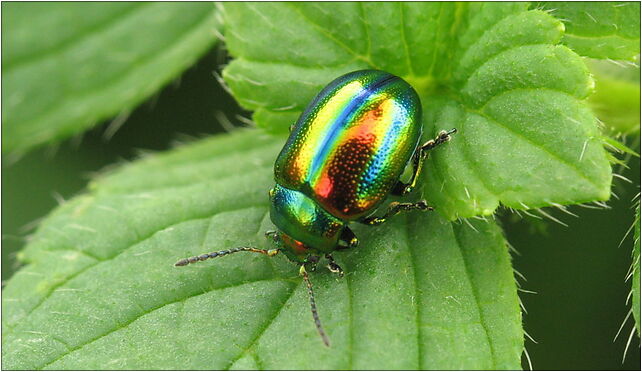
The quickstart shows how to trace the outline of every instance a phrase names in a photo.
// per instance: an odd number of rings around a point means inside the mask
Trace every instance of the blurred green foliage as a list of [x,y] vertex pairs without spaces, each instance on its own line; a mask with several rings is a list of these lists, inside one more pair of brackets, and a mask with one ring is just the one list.
[[231,97],[225,93],[211,73],[212,67],[224,63],[224,53],[219,49],[215,49],[202,58],[197,65],[190,69],[168,86],[133,111],[123,126],[108,140],[104,136],[112,121],[107,121],[82,135],[57,145],[50,145],[32,152],[16,161],[5,157],[2,162],[2,194],[3,198],[2,213],[9,217],[2,220],[3,247],[2,252],[2,280],[7,280],[18,266],[15,254],[22,247],[38,221],[57,205],[56,198],[67,200],[85,189],[89,180],[103,169],[111,167],[116,163],[134,160],[142,152],[166,150],[176,141],[218,133],[225,130],[216,116],[222,111],[232,119],[243,112]]
[[610,209],[590,209],[574,206],[569,208],[578,218],[556,211],[548,211],[568,225],[568,227],[549,221],[544,222],[544,233],[533,228],[534,222],[527,220],[518,221],[512,216],[504,215],[502,219],[507,238],[520,254],[513,255],[513,267],[525,276],[526,280],[520,281],[524,289],[537,292],[537,294],[523,292],[519,295],[528,313],[524,315],[524,330],[539,343],[535,344],[527,339],[526,346],[536,369],[589,370],[640,369],[639,337],[633,336],[624,364],[622,358],[627,340],[634,327],[633,318],[629,317],[617,339],[613,340],[620,326],[629,312],[631,303],[626,304],[632,281],[624,281],[631,264],[630,251],[634,238],[631,230],[622,242],[633,221],[635,213],[632,200],[639,191],[640,177],[640,160],[634,157],[629,164],[631,169],[621,172],[632,184],[616,178],[615,192],[619,199],[613,198],[607,203]]
[[606,132],[614,134],[625,134],[634,135],[640,131],[640,69],[638,65],[619,62],[599,60],[587,60],[596,81],[595,93],[590,96],[588,100],[597,117],[604,121]]
[[4,2],[2,6],[2,49],[3,94],[2,116],[3,152],[23,153],[35,146],[67,138],[90,128],[101,121],[117,114],[124,115],[190,66],[216,41],[214,29],[218,26],[213,3],[139,2],[98,2],[94,3],[42,2]]

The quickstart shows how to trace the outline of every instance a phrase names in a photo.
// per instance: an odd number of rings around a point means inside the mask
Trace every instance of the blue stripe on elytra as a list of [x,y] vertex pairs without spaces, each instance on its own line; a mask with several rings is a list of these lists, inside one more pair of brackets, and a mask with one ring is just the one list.
[[358,192],[366,192],[377,180],[375,175],[380,174],[380,169],[383,167],[386,160],[389,156],[392,150],[394,150],[393,146],[399,137],[398,133],[402,130],[403,122],[403,114],[395,110],[392,120],[396,123],[389,126],[387,132],[382,137],[383,140],[379,148],[364,171],[364,177],[358,187]]
[[342,111],[340,115],[334,120],[329,131],[326,135],[320,146],[320,150],[317,152],[312,161],[312,165],[309,170],[307,180],[311,182],[311,176],[317,174],[319,168],[323,166],[327,155],[338,136],[341,129],[345,123],[346,119],[352,114],[354,109],[364,103],[366,99],[389,81],[394,79],[397,77],[391,75],[380,80],[363,89]]

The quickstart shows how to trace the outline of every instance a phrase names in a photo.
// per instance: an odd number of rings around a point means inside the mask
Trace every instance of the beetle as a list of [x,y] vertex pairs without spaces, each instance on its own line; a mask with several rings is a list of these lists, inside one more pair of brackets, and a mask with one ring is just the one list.
[[[327,260],[329,270],[343,277],[343,271],[332,256],[332,252],[358,246],[358,239],[348,226],[352,221],[374,226],[403,211],[418,210],[425,211],[434,210],[423,200],[408,203],[391,202],[383,216],[372,215],[389,195],[404,195],[410,193],[415,186],[428,151],[449,140],[456,130],[440,131],[437,137],[421,144],[422,126],[422,110],[419,96],[413,88],[400,77],[378,70],[359,70],[340,76],[327,85],[308,105],[295,124],[291,126],[289,138],[275,161],[274,176],[276,184],[269,192],[271,220],[278,230],[266,232],[266,236],[272,238],[276,249],[241,247],[204,254],[179,260],[175,265],[180,266],[238,252],[247,251],[273,256],[281,252],[300,266],[300,274],[306,282],[314,323],[325,345],[329,346],[330,342],[320,322],[308,270],[313,271],[323,255]],[[409,183],[401,182],[400,177],[411,161],[413,170]]]

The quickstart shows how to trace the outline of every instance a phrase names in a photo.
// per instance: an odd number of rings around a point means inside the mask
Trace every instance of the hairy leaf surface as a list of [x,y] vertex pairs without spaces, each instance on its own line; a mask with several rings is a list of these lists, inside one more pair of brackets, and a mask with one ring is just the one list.
[[599,134],[595,117],[585,102],[595,85],[582,58],[560,42],[565,36],[563,23],[542,10],[528,10],[527,3],[347,3],[335,4],[311,3],[233,3],[224,5],[227,47],[235,58],[224,71],[224,78],[243,107],[255,111],[254,119],[260,127],[282,134],[294,122],[311,98],[333,79],[349,71],[368,68],[381,69],[403,77],[419,91],[424,108],[424,138],[433,137],[440,130],[456,127],[459,131],[448,145],[430,155],[419,193],[449,219],[492,214],[501,203],[512,208],[523,209],[609,199],[611,171]]
[[214,15],[214,5],[206,3],[56,3],[3,3],[2,30],[3,107],[2,143],[3,151],[24,152],[35,146],[70,137],[120,113],[124,115],[189,66],[215,42],[214,29],[217,25]]
[[640,53],[640,2],[617,2],[613,1],[603,2],[579,2],[545,2],[537,5],[551,11],[552,15],[562,20],[567,28],[562,42],[581,55],[594,58],[607,59],[634,60]]
[[242,245],[268,246],[262,232],[273,227],[268,216],[267,191],[272,185],[272,162],[281,147],[280,141],[254,130],[213,138],[132,163],[92,182],[89,192],[64,204],[44,221],[20,257],[26,264],[5,286],[3,297],[3,369],[483,369],[519,369],[523,345],[520,310],[507,247],[500,230],[493,221],[473,220],[466,223],[450,223],[433,213],[416,213],[398,216],[380,227],[355,227],[362,244],[358,249],[335,254],[347,274],[341,280],[321,266],[313,275],[319,312],[333,344],[331,348],[324,347],[315,329],[309,309],[307,294],[296,267],[281,255],[271,258],[246,252],[182,268],[172,267],[179,258]]

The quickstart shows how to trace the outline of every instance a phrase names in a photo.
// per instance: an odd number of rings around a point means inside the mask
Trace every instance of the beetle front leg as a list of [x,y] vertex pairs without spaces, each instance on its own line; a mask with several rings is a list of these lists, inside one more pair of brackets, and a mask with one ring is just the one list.
[[392,191],[392,194],[397,195],[404,195],[412,191],[416,184],[418,177],[421,172],[422,166],[429,151],[433,149],[439,145],[449,141],[452,134],[456,133],[456,129],[453,128],[449,131],[440,131],[437,137],[428,141],[417,148],[412,159],[413,167],[413,173],[409,183],[404,183],[399,180]]
[[326,254],[325,256],[328,261],[328,263],[327,267],[331,272],[336,273],[337,273],[339,277],[343,277],[344,273],[341,267],[336,262],[331,254]]
[[307,270],[311,271],[312,272],[316,271],[318,263],[320,259],[320,256],[313,255],[310,255],[304,260],[303,264]]
[[[355,234],[350,228],[346,226],[342,232],[340,238],[340,243],[334,248],[337,250],[343,250],[351,248],[354,248],[358,246],[359,241]],[[345,242],[347,244],[341,244],[341,242]]]
[[425,200],[420,201],[415,203],[408,203],[392,202],[389,206],[388,211],[381,217],[372,216],[358,221],[361,223],[372,226],[379,225],[387,221],[387,219],[403,211],[417,210],[426,211],[430,211],[434,210],[432,207],[428,206]]

